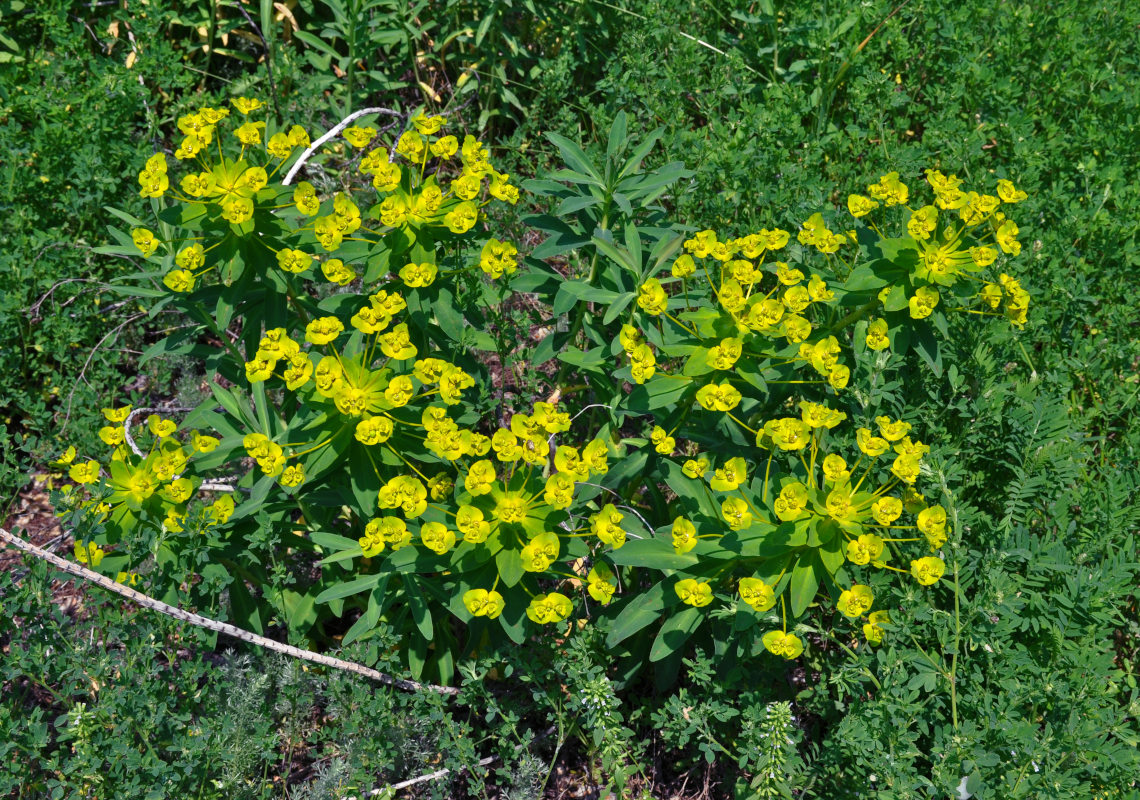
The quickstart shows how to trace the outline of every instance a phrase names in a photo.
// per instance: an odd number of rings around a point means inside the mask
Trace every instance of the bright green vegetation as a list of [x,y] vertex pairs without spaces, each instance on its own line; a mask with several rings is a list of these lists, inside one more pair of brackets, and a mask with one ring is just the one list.
[[[626,220],[648,233],[715,230],[727,238],[775,226],[794,232],[817,210],[852,225],[846,199],[893,170],[926,195],[922,170],[936,167],[980,188],[1011,178],[1029,197],[1015,208],[1023,251],[1012,266],[1033,299],[1024,329],[951,316],[935,362],[928,348],[892,356],[888,369],[854,374],[845,407],[912,420],[933,449],[922,484],[929,500],[953,507],[955,581],[927,587],[874,577],[875,608],[890,609],[892,627],[875,648],[827,602],[801,610],[805,654],[788,662],[758,648],[728,658],[707,629],[651,661],[604,622],[567,636],[541,631],[522,647],[501,641],[453,669],[465,692],[457,704],[389,691],[251,652],[232,653],[200,632],[92,593],[80,622],[53,610],[42,565],[0,578],[2,665],[0,791],[15,797],[342,797],[444,768],[472,771],[414,788],[415,795],[539,797],[558,759],[628,797],[714,780],[714,797],[1136,798],[1140,703],[1137,547],[1140,434],[1129,422],[1140,401],[1140,330],[1132,277],[1140,266],[1138,223],[1140,11],[1130,2],[833,4],[655,2],[625,3],[463,0],[408,6],[374,0],[298,3],[283,17],[268,3],[248,7],[249,20],[226,4],[153,2],[129,9],[80,3],[0,4],[0,180],[4,189],[0,241],[0,501],[7,503],[67,443],[94,452],[103,406],[199,403],[205,396],[201,367],[182,357],[137,364],[138,355],[186,318],[154,314],[105,284],[141,268],[141,259],[95,254],[117,222],[104,207],[149,215],[134,177],[155,149],[174,150],[177,117],[238,95],[263,97],[277,122],[300,122],[315,136],[364,105],[435,111],[492,146],[495,163],[525,189],[518,204],[493,210],[488,233],[518,242],[525,257],[556,224],[599,225],[626,243]],[[501,288],[476,278],[457,288],[457,302],[493,306],[484,366],[502,382],[473,400],[480,413],[527,412],[560,384],[569,413],[623,392],[622,382],[584,356],[618,329],[523,263],[511,285],[533,298],[500,306]],[[591,164],[605,164],[614,123],[625,126],[630,149],[656,136],[642,169],[668,172],[665,190],[637,206],[566,207],[555,181],[573,142]],[[408,665],[406,631],[387,619],[338,654],[399,674]],[[177,597],[178,569],[166,564],[142,584],[220,618],[234,614],[231,594],[205,579]],[[314,630],[287,629],[266,600],[256,623],[299,644],[335,650],[357,617],[324,614]],[[585,242],[546,258],[544,268],[587,283],[605,279],[610,251]],[[294,585],[289,563],[270,540],[247,547],[266,596]],[[589,408],[576,423],[583,436],[625,422]],[[321,162],[334,177],[352,153],[344,147]],[[567,345],[582,352],[560,362],[547,359]],[[715,624],[731,630],[733,618],[714,611]]]

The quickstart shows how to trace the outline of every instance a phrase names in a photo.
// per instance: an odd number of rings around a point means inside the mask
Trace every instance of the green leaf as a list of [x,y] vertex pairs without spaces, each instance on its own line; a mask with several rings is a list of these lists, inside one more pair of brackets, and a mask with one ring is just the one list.
[[670,376],[658,375],[644,384],[635,386],[629,396],[628,404],[631,409],[646,412],[659,408],[674,406],[679,403],[682,397],[693,385],[691,381],[681,380]]
[[659,582],[651,588],[635,596],[620,612],[614,622],[606,641],[607,647],[613,647],[630,636],[651,624],[659,618],[665,607],[664,582]]
[[317,595],[314,602],[318,604],[324,604],[336,599],[340,599],[366,591],[372,590],[378,585],[383,576],[377,574],[364,576],[329,587]]
[[426,640],[431,640],[434,635],[432,615],[420,589],[418,581],[419,579],[411,575],[406,575],[404,581],[404,588],[409,608],[414,622],[421,635]]
[[671,616],[661,627],[651,649],[649,658],[650,662],[657,662],[680,650],[701,624],[705,616],[701,609],[689,605],[682,611]]
[[790,598],[791,610],[793,617],[800,617],[814,599],[818,591],[820,581],[813,558],[802,554],[792,572],[790,580]]
[[675,570],[688,568],[698,564],[698,558],[691,553],[678,554],[669,542],[663,539],[653,539],[630,539],[622,547],[611,552],[610,559],[616,565],[648,567],[659,570]]
[[873,268],[874,262],[870,264],[860,264],[853,269],[845,281],[842,288],[848,292],[861,292],[877,290],[892,283],[890,279],[879,275]]
[[609,306],[603,318],[603,325],[608,325],[621,314],[637,295],[635,292],[627,292],[618,296],[616,300]]
[[504,548],[497,553],[495,558],[498,571],[504,585],[509,588],[518,584],[525,572],[523,568],[520,552],[509,548]]
[[547,139],[558,148],[565,163],[572,169],[600,183],[602,179],[593,165],[582,149],[575,143],[558,134],[550,132],[545,135]]
[[939,341],[934,335],[930,325],[920,322],[915,325],[912,346],[926,363],[936,377],[941,377],[943,368]]
[[338,534],[322,531],[311,531],[308,535],[310,540],[315,544],[328,551],[332,552],[355,549],[360,547],[358,541]]
[[602,238],[596,234],[591,240],[598,250],[604,254],[612,261],[636,275],[640,275],[640,261],[635,261],[631,253],[626,249]]
[[577,348],[569,348],[558,355],[559,360],[577,367],[583,370],[602,373],[602,368],[607,362],[606,348],[599,346],[585,352]]
[[235,576],[234,580],[229,585],[229,595],[232,618],[238,626],[258,634],[263,634],[263,628],[258,607],[244,581],[239,577]]

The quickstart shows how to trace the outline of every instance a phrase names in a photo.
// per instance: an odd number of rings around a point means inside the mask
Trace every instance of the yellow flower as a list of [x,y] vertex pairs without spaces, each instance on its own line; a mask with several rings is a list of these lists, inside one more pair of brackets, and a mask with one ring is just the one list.
[[449,551],[454,545],[456,541],[455,533],[439,522],[428,522],[421,525],[420,535],[425,547],[441,555]]
[[925,509],[917,515],[917,527],[925,536],[932,550],[938,550],[947,540],[946,527],[948,519],[945,509],[938,504]]
[[1002,222],[995,233],[995,239],[1002,251],[1009,255],[1016,256],[1020,254],[1021,248],[1020,243],[1015,238],[1019,232],[1018,226],[1011,220],[1008,219]]
[[74,554],[77,561],[96,567],[100,564],[105,554],[103,550],[94,542],[86,542],[76,541],[74,545]]
[[803,651],[803,645],[800,639],[793,634],[780,631],[771,631],[763,635],[762,640],[764,647],[775,655],[791,660],[799,656]]
[[278,132],[269,138],[266,147],[267,152],[275,158],[282,160],[288,158],[294,146],[289,142],[288,135],[283,132]]
[[470,467],[464,479],[464,487],[470,494],[477,496],[489,493],[493,483],[498,479],[494,465],[491,461],[484,459],[475,462]]
[[722,514],[731,530],[740,530],[749,527],[753,521],[753,515],[746,501],[736,497],[729,497],[722,504]]
[[425,147],[424,141],[418,132],[413,130],[406,131],[399,137],[396,148],[396,152],[402,155],[410,161],[417,163],[421,161]]
[[231,103],[241,114],[246,115],[263,107],[263,102],[259,99],[253,98],[237,97],[231,99]]
[[545,532],[535,537],[523,547],[520,553],[523,569],[529,572],[544,572],[557,559],[560,552],[560,541],[556,534],[549,532]]
[[658,280],[651,277],[640,286],[637,301],[638,306],[647,313],[651,315],[659,315],[665,313],[668,301],[668,297]]
[[738,405],[742,398],[741,393],[727,382],[722,384],[707,384],[697,391],[696,398],[702,407],[708,410],[713,410],[725,412],[730,411]]
[[851,473],[848,471],[846,462],[842,457],[836,454],[829,454],[823,459],[822,468],[824,474],[827,480],[832,483],[838,483],[849,478]]
[[254,204],[249,198],[233,195],[223,198],[221,204],[223,217],[232,224],[238,225],[251,219],[254,211]]
[[444,224],[452,233],[463,234],[472,228],[478,220],[478,210],[474,203],[465,200],[444,216]]
[[278,265],[282,270],[295,274],[301,273],[309,267],[312,261],[312,256],[300,250],[284,248],[277,252],[276,257]]
[[863,625],[863,632],[869,644],[874,645],[878,645],[882,642],[885,632],[881,624],[890,622],[888,612],[880,610],[871,612],[868,618],[869,622]]
[[378,505],[382,508],[400,508],[407,518],[413,518],[418,516],[426,510],[427,488],[419,479],[408,476],[398,476],[391,479],[381,488],[378,498]]
[[846,553],[848,560],[858,565],[865,565],[873,561],[879,561],[884,548],[884,540],[875,534],[862,534],[858,538],[848,542]]
[[909,298],[908,304],[911,318],[916,319],[923,319],[930,316],[934,308],[938,305],[940,298],[938,290],[932,287],[926,286],[922,286],[915,290],[915,295]]
[[475,617],[483,616],[489,619],[497,618],[505,607],[505,602],[503,596],[495,590],[473,589],[464,593],[463,598],[464,607]]
[[603,543],[611,545],[615,550],[623,546],[626,540],[626,532],[619,526],[624,517],[613,504],[606,504],[600,511],[590,517],[591,532],[599,538]]
[[235,137],[245,146],[254,146],[260,144],[261,140],[261,133],[265,126],[264,122],[259,121],[255,122],[247,122],[235,129],[234,132]]
[[798,343],[803,341],[810,335],[812,328],[811,323],[805,318],[796,314],[790,314],[782,319],[782,333],[787,339],[789,343]]
[[905,205],[909,196],[909,189],[899,181],[899,172],[890,172],[880,178],[879,182],[868,186],[868,192],[873,198],[883,201],[885,206]]
[[144,228],[137,228],[132,230],[131,234],[133,243],[144,257],[149,257],[157,250],[159,243],[152,232]]
[[970,256],[974,263],[979,268],[983,268],[993,263],[997,257],[997,250],[988,246],[976,246],[969,249]]
[[496,504],[493,514],[501,523],[510,524],[520,523],[526,518],[527,506],[526,499],[512,493],[501,497]]
[[495,198],[511,204],[516,204],[519,198],[519,191],[517,187],[509,184],[509,175],[503,173],[499,173],[492,170],[491,174],[492,176],[488,189],[490,195]]
[[686,253],[678,257],[674,262],[671,268],[671,272],[672,276],[682,278],[694,274],[696,267],[692,256]]
[[464,536],[464,540],[473,544],[477,544],[486,540],[490,533],[490,523],[486,521],[481,510],[473,506],[467,505],[460,505],[456,514],[456,526]]
[[418,351],[416,347],[410,341],[408,328],[405,323],[400,323],[387,333],[380,337],[381,350],[387,356],[396,360],[407,360],[415,357]]
[[785,286],[793,286],[803,281],[805,275],[801,270],[794,268],[790,268],[788,264],[784,262],[776,262],[777,276],[779,283]]
[[215,437],[201,434],[199,431],[191,431],[191,446],[194,451],[199,453],[206,454],[211,452],[217,448],[221,441]]
[[316,191],[312,184],[306,181],[300,181],[294,191],[292,197],[294,203],[298,211],[307,216],[311,216],[315,214],[319,211],[320,202],[316,195]]
[[717,491],[734,491],[747,480],[747,463],[743,457],[735,457],[725,462],[722,466],[715,471],[714,476],[710,481],[710,486]]
[[801,412],[801,418],[805,425],[812,429],[823,428],[832,429],[847,417],[846,413],[809,401],[801,401],[799,405]]
[[305,130],[300,125],[293,125],[288,132],[289,143],[295,147],[308,147],[310,143],[310,138]]
[[177,424],[170,420],[165,420],[154,414],[150,414],[146,420],[148,428],[153,435],[160,439],[164,439],[172,435],[177,429]]
[[376,129],[370,126],[355,126],[355,125],[344,130],[342,133],[343,138],[349,142],[349,144],[358,149],[366,147],[373,139],[377,133]]
[[437,274],[437,268],[435,264],[425,262],[417,264],[409,264],[401,268],[399,272],[399,276],[406,286],[412,288],[425,287],[431,285],[434,281]]
[[866,345],[868,349],[875,351],[879,351],[889,347],[890,343],[888,335],[888,324],[886,320],[882,318],[878,318],[871,321],[868,325],[866,335]]
[[866,455],[873,458],[885,452],[889,449],[890,445],[887,439],[874,436],[870,430],[866,428],[859,428],[857,431],[857,444],[860,450]]
[[909,433],[911,429],[911,424],[900,420],[893,421],[888,417],[884,415],[875,418],[875,421],[879,427],[882,437],[891,442],[899,441]]
[[405,406],[412,398],[415,394],[414,385],[410,377],[406,375],[394,376],[384,391],[384,397],[392,406],[397,408]]
[[660,454],[667,455],[671,454],[676,446],[675,439],[666,432],[665,429],[659,426],[655,426],[651,433],[651,441],[655,447],[655,451]]
[[881,497],[872,504],[872,513],[875,519],[880,525],[889,526],[901,515],[903,508],[902,502],[897,498],[888,496],[886,497]]
[[692,578],[679,580],[675,587],[675,592],[683,603],[699,608],[709,605],[713,598],[712,590],[708,582],[699,582]]
[[102,413],[106,420],[112,423],[121,423],[125,421],[133,408],[129,405],[116,408],[103,408]]
[[689,552],[696,546],[698,539],[695,526],[692,522],[683,517],[678,516],[674,521],[672,527],[672,542],[675,552],[682,554]]
[[781,450],[792,451],[803,449],[811,439],[808,425],[798,418],[781,418],[766,422],[758,437],[758,441],[765,436],[770,437],[773,443]]
[[569,598],[557,592],[546,594],[539,594],[532,599],[526,611],[528,618],[539,624],[547,624],[559,622],[567,618],[573,609],[573,604]]
[[458,150],[458,142],[455,136],[449,135],[440,138],[431,144],[429,149],[433,156],[446,160],[452,158]]
[[233,497],[227,494],[220,497],[206,509],[209,520],[212,524],[224,524],[232,515],[235,509],[235,503]]
[[597,562],[587,575],[587,590],[592,598],[604,605],[609,603],[616,590],[616,578],[607,564]]
[[544,499],[547,504],[556,509],[566,509],[572,504],[575,485],[575,479],[565,472],[559,472],[550,476],[547,480],[544,491]]
[[592,474],[601,475],[607,474],[609,465],[608,464],[609,447],[606,441],[601,439],[597,439],[586,445],[582,452],[582,459]]
[[513,274],[517,269],[517,249],[511,242],[505,242],[492,238],[484,246],[481,252],[479,265],[481,270],[493,278],[499,278],[505,274]]
[[629,324],[623,324],[619,334],[619,341],[624,351],[629,354],[640,345],[644,343],[644,338],[640,331],[635,327]]
[[742,343],[740,339],[731,337],[721,340],[719,344],[709,349],[707,353],[708,364],[717,370],[730,370],[742,354]]
[[631,375],[636,383],[641,384],[650,378],[656,371],[656,360],[652,348],[647,343],[637,346],[630,355],[631,367]]
[[862,195],[850,194],[847,201],[848,209],[853,217],[860,218],[866,215],[880,204],[876,201]]
[[344,326],[336,316],[327,316],[315,319],[308,323],[306,330],[305,340],[315,345],[323,345],[333,342],[344,330]]
[[910,562],[912,576],[922,585],[931,585],[937,582],[945,572],[945,564],[942,559],[934,556],[928,556]]
[[795,521],[801,517],[809,499],[807,488],[797,480],[784,485],[773,504],[777,518],[785,522]]
[[326,279],[341,286],[346,286],[356,279],[357,275],[354,269],[349,266],[345,265],[341,259],[329,259],[321,263],[321,269],[322,273]]
[[911,455],[904,454],[898,456],[893,463],[891,469],[891,473],[905,483],[912,485],[917,478],[919,471],[919,459]]
[[913,211],[907,226],[908,232],[913,238],[920,240],[928,240],[937,227],[938,208],[931,206],[925,206]]
[[164,496],[172,502],[176,504],[181,504],[187,501],[193,493],[194,487],[193,482],[186,478],[180,478],[171,482],[163,491]]
[[754,577],[741,578],[738,587],[739,593],[744,602],[756,611],[762,613],[774,607],[777,600],[773,587],[761,579]]
[[1007,180],[999,180],[997,184],[997,193],[1002,202],[1012,204],[1017,203],[1027,198],[1027,193],[1017,189],[1011,181]]
[[686,460],[682,467],[683,474],[690,478],[697,479],[702,478],[705,474],[710,466],[709,461],[702,457],[696,460],[690,459]]
[[173,269],[163,277],[163,284],[172,291],[179,293],[187,293],[193,291],[196,281],[194,274],[188,270],[184,269]]
[[858,584],[842,592],[837,603],[837,608],[841,613],[850,618],[858,618],[869,610],[873,602],[873,592],[868,586]]

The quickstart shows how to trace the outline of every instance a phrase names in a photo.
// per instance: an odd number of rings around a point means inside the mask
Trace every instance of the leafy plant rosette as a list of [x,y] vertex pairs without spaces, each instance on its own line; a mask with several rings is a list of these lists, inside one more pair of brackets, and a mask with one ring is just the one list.
[[[448,655],[459,645],[440,613],[493,624],[521,642],[527,618],[565,617],[562,595],[542,593],[536,581],[564,548],[546,541],[565,518],[564,474],[545,482],[549,437],[568,428],[568,415],[545,403],[514,419],[509,430],[478,432],[480,410],[467,399],[476,383],[490,380],[473,350],[490,342],[479,308],[458,306],[453,281],[462,273],[478,272],[495,281],[517,270],[515,246],[479,233],[488,202],[517,202],[518,190],[492,164],[483,143],[445,133],[443,117],[415,116],[390,151],[378,145],[375,127],[354,125],[342,132],[377,194],[363,209],[348,191],[322,198],[308,181],[287,187],[280,177],[310,140],[299,126],[273,131],[255,118],[260,102],[238,98],[236,125],[227,110],[206,108],[180,119],[182,176],[174,178],[164,154],[152,156],[138,177],[143,195],[154,198],[157,227],[116,212],[135,228],[106,253],[143,255],[151,269],[128,277],[126,290],[153,299],[153,312],[176,309],[195,322],[152,347],[146,357],[173,352],[199,357],[214,374],[211,397],[179,422],[151,413],[144,428],[129,407],[105,409],[108,424],[99,434],[110,450],[97,458],[68,451],[61,461],[82,489],[82,504],[94,524],[89,562],[130,576],[149,555],[192,584],[201,559],[228,584],[233,616],[258,629],[272,612],[302,631],[351,598],[366,610],[344,637],[346,643],[371,634],[380,620],[423,638],[410,657],[419,672],[431,642],[438,673],[449,674]],[[306,551],[321,557],[321,578],[309,583],[280,569],[282,555]],[[595,468],[605,469],[605,445],[586,448]],[[251,597],[246,582],[262,590],[263,598]]]
[[[758,645],[787,658],[799,656],[805,643],[788,625],[805,614],[823,586],[843,615],[858,622],[871,645],[881,642],[890,617],[874,603],[870,570],[905,573],[925,587],[936,584],[947,570],[943,558],[951,515],[917,491],[929,446],[912,437],[911,423],[871,411],[858,382],[901,367],[912,350],[934,374],[943,372],[940,338],[950,336],[949,314],[1004,319],[1018,328],[1025,323],[1030,296],[1005,269],[1020,250],[1017,225],[1004,212],[1027,196],[1004,179],[993,195],[964,190],[958,178],[926,170],[933,202],[918,206],[895,172],[848,198],[848,222],[814,214],[794,233],[776,228],[722,240],[713,229],[671,238],[627,219],[620,238],[607,227],[611,177],[631,171],[612,133],[605,164],[593,164],[577,145],[553,137],[568,167],[536,189],[561,201],[556,213],[537,219],[538,228],[552,232],[547,249],[594,251],[588,277],[565,279],[537,265],[534,283],[555,305],[575,297],[583,336],[560,356],[597,396],[615,399],[608,410],[616,427],[631,417],[647,417],[638,465],[644,488],[623,492],[628,512],[610,508],[610,525],[631,532],[609,534],[612,565],[665,572],[662,578],[644,577],[615,620],[607,642],[676,668],[683,646],[703,627],[719,653],[744,653]],[[774,621],[780,626],[757,637],[754,627]],[[728,614],[705,610],[716,599]],[[648,629],[653,639],[626,640]]]
[[[369,638],[382,623],[400,633],[410,668],[449,680],[460,654],[501,639],[522,643],[530,625],[550,625],[614,600],[609,641],[615,646],[663,617],[648,658],[676,657],[719,596],[740,612],[736,632],[789,659],[804,645],[787,627],[826,588],[875,643],[887,619],[858,575],[866,567],[908,572],[924,586],[938,582],[946,566],[935,554],[904,558],[902,546],[938,551],[947,538],[947,513],[913,490],[927,446],[909,437],[909,424],[885,417],[849,436],[834,431],[848,416],[826,400],[850,382],[838,336],[857,335],[851,364],[906,341],[948,308],[993,315],[1004,297],[1007,317],[1020,324],[1028,298],[1012,278],[983,281],[986,230],[1009,253],[1008,223],[993,204],[936,175],[941,216],[924,206],[909,215],[910,238],[883,239],[872,216],[866,229],[833,234],[818,215],[804,224],[790,262],[765,260],[789,244],[790,235],[775,229],[722,243],[711,230],[696,234],[662,278],[664,247],[655,247],[609,351],[627,361],[614,375],[639,387],[625,401],[631,411],[661,417],[646,438],[621,438],[616,427],[590,442],[567,442],[571,413],[545,401],[499,428],[484,423],[469,391],[490,376],[472,349],[487,339],[482,309],[456,299],[455,276],[478,270],[494,281],[516,272],[517,249],[479,231],[485,205],[519,199],[509,177],[495,170],[481,142],[443,134],[443,118],[417,115],[388,152],[368,125],[342,131],[377,194],[363,210],[347,191],[322,197],[309,182],[287,187],[278,177],[310,140],[298,126],[272,132],[255,118],[260,102],[237,98],[241,123],[227,133],[228,110],[206,108],[178,120],[184,138],[174,157],[186,167],[174,191],[165,155],[152,156],[138,177],[143,195],[154,199],[158,231],[117,211],[134,229],[106,252],[142,254],[152,268],[128,277],[128,290],[153,300],[153,313],[174,308],[195,322],[152,347],[147,356],[174,352],[199,357],[215,375],[211,397],[178,422],[151,413],[143,430],[130,407],[107,408],[101,459],[69,450],[59,462],[82,489],[72,493],[92,532],[76,549],[77,558],[129,581],[151,556],[175,588],[203,577],[228,588],[232,616],[255,629],[277,614],[294,630],[311,630],[350,603],[361,611],[341,643]],[[906,189],[889,175],[869,191],[885,205],[905,207]],[[753,637],[746,615],[770,616],[780,607],[782,627]],[[320,577],[305,580],[287,559],[305,552],[320,563]],[[807,384],[826,396],[791,407],[789,388]],[[821,253],[831,282],[799,268]],[[642,261],[611,243],[618,265]]]

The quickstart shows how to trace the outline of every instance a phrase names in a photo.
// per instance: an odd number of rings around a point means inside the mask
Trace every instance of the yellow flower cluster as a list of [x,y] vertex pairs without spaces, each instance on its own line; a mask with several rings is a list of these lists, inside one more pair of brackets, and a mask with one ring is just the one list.
[[[272,179],[311,139],[300,125],[273,133],[263,143],[266,122],[246,120],[232,132],[241,149],[235,156],[224,155],[221,140],[214,149],[218,126],[229,114],[229,110],[206,107],[177,120],[184,137],[174,157],[202,168],[185,174],[179,181],[179,190],[172,190],[166,158],[162,153],[152,156],[138,175],[141,195],[152,198],[168,197],[232,225],[234,234],[244,236],[267,223],[258,223],[259,214],[277,214],[282,207],[293,207],[303,219],[293,233],[297,244],[277,250],[270,237],[255,237],[256,244],[274,250],[279,268],[293,275],[312,275],[314,266],[330,282],[346,286],[358,277],[356,269],[338,258],[318,258],[312,245],[329,254],[340,250],[346,241],[360,241],[377,246],[390,229],[434,228],[462,236],[476,226],[486,205],[494,201],[516,204],[520,194],[507,175],[494,169],[485,146],[468,134],[461,146],[454,135],[439,135],[445,119],[421,114],[412,117],[412,128],[400,135],[391,160],[387,149],[375,146],[376,128],[354,125],[341,133],[351,146],[366,151],[359,163],[360,172],[369,177],[382,199],[366,212],[368,218],[380,221],[376,229],[365,224],[365,214],[346,193],[335,193],[330,205],[321,201],[313,185],[303,180],[293,189],[291,205],[278,202],[281,187]],[[193,292],[202,277],[219,266],[213,247],[204,248],[195,242],[178,251],[177,266],[165,274],[163,282],[173,293]],[[517,251],[511,243],[489,240],[476,267],[495,278],[515,272]],[[400,279],[411,288],[429,286],[438,274],[435,263],[414,263],[399,268]],[[163,243],[150,231],[142,227],[131,232],[136,248],[146,257],[154,256]],[[231,102],[244,118],[264,108],[260,100],[237,97]],[[458,171],[447,183],[442,176]]]
[[[716,539],[727,531],[745,531],[758,524],[772,529],[791,524],[806,543],[809,532],[827,530],[843,538],[846,560],[853,565],[907,572],[890,564],[895,546],[910,542],[924,542],[934,554],[948,541],[948,515],[942,505],[927,505],[913,486],[930,447],[910,437],[911,424],[884,416],[875,418],[875,430],[861,426],[855,433],[859,456],[852,465],[839,453],[826,451],[827,434],[847,418],[845,413],[815,402],[801,401],[799,416],[770,419],[757,431],[757,445],[769,451],[761,488],[749,483],[749,463],[742,455],[729,458],[713,469],[708,458],[697,456],[685,460],[681,471],[688,477],[706,483],[708,490],[718,493],[723,529],[698,536],[696,523],[681,515],[672,524],[673,549],[680,555],[694,551],[702,537]],[[882,640],[883,624],[890,621],[885,612],[870,612],[874,598],[869,588],[858,583],[843,592],[836,605],[841,613],[855,620],[870,614],[863,630],[869,642],[876,644]],[[761,614],[775,607],[786,587],[785,569],[776,576],[745,576],[737,584],[742,602]],[[923,586],[938,582],[946,564],[935,554],[911,560],[909,573]],[[686,577],[674,586],[683,603],[702,607],[713,599],[708,585]],[[802,651],[802,642],[785,631],[765,643],[772,652],[792,659]],[[792,456],[791,465],[803,469],[772,481],[772,467],[778,456]],[[885,468],[889,477],[877,485],[872,482],[880,468]],[[604,508],[602,516],[607,523],[619,523],[622,516],[608,517]],[[914,516],[914,523],[900,523],[904,511]]]
[[[149,440],[140,435],[139,427],[132,427],[129,435],[126,425],[133,409],[129,405],[102,409],[107,424],[98,431],[99,437],[110,449],[109,454],[81,460],[75,446],[68,447],[52,465],[64,470],[79,488],[69,490],[81,507],[89,511],[97,520],[114,522],[117,526],[131,526],[145,514],[152,519],[161,519],[160,528],[169,533],[181,533],[186,527],[189,502],[198,492],[200,481],[186,476],[193,457],[212,453],[219,446],[219,438],[191,431],[184,442],[179,440],[177,423],[152,413],[145,419]],[[225,523],[234,512],[235,505],[230,495],[223,495],[203,507],[201,530]],[[77,543],[75,555],[78,561],[98,567],[106,553],[96,542]]]
[[979,277],[979,273],[994,264],[1002,253],[1012,258],[1020,254],[1019,228],[1003,209],[1025,200],[1027,195],[1008,180],[998,180],[994,194],[964,191],[961,178],[928,168],[924,173],[934,196],[934,203],[914,208],[907,206],[910,191],[894,171],[867,188],[869,196],[853,194],[848,197],[848,209],[854,218],[864,219],[878,232],[878,228],[871,216],[875,208],[897,206],[907,209],[906,230],[918,251],[911,277],[917,284],[907,302],[911,318],[922,319],[930,316],[941,300],[940,288],[954,287],[962,279],[978,282],[980,286],[974,297],[974,307],[957,309],[981,314],[996,315],[1004,300],[1004,316],[1018,327],[1026,322],[1030,296],[1017,281],[1004,273],[996,283]]

